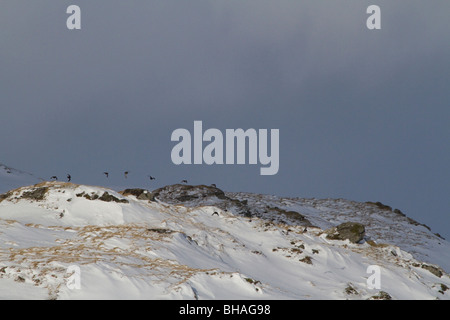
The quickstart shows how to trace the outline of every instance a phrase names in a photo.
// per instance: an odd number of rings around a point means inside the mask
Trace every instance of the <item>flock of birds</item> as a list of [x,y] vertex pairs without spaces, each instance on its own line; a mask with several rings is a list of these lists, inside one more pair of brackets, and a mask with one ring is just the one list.
[[[55,181],[59,180],[58,179],[57,176],[53,176],[49,179]],[[71,180],[71,175],[69,174],[67,174],[67,181],[70,182]],[[213,217],[215,215],[220,216],[218,212],[216,211],[215,210],[212,214]],[[152,180],[156,180],[156,178],[150,175],[148,175],[149,179]],[[125,180],[128,176],[128,171],[125,171],[124,174]],[[107,179],[109,176],[109,172],[103,172]],[[180,182],[186,184],[189,182],[185,179]],[[215,184],[211,184],[212,187],[216,187],[216,185]],[[225,211],[227,211],[226,209]]]
[[[53,181],[58,181],[58,177],[57,176],[53,176],[49,179]],[[72,178],[70,174],[67,174],[67,181],[70,182]],[[107,177],[105,178],[109,178],[109,172],[103,172],[103,174]],[[150,175],[148,175],[149,179],[152,180],[156,180],[156,178]],[[215,215],[219,216],[219,212],[215,211],[211,214],[214,216]],[[124,177],[127,178],[129,173],[130,172],[126,171],[124,173]],[[186,184],[189,182],[185,179],[180,182]],[[11,173],[10,169],[8,167],[7,169],[7,173]],[[216,185],[215,184],[211,184],[212,187],[216,187]],[[226,209],[225,211],[227,211]]]
[[[59,180],[57,176],[53,176],[49,179],[52,181],[57,181]],[[68,175],[66,177],[68,182],[71,182],[72,178],[70,174],[66,174]],[[5,168],[6,172],[9,174],[12,172],[10,168],[6,167]],[[128,177],[129,171],[125,171],[124,174],[125,179],[129,178]],[[152,180],[156,180],[156,178],[154,176],[148,175],[149,179]],[[103,172],[103,174],[107,177],[105,178],[109,178],[109,172]],[[181,180],[181,183],[187,184],[188,182],[188,181],[184,179],[185,180]],[[216,186],[214,183],[212,186]],[[44,180],[40,178],[42,181]]]
[[[57,176],[53,176],[49,179],[53,181],[58,181],[58,177]],[[129,171],[125,171],[124,174],[125,179],[129,178],[128,177]],[[70,174],[67,174],[67,181],[70,182],[72,178]],[[149,179],[152,180],[156,180],[156,178],[154,176],[148,175]],[[105,178],[109,178],[109,172],[103,172],[103,174],[107,177]],[[180,182],[186,184],[189,182],[185,179]]]

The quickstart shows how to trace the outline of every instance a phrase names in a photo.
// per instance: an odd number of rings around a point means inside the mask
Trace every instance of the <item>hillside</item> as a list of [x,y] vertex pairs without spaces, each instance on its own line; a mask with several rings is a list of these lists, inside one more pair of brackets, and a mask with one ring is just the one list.
[[[361,203],[340,199],[317,199],[283,198],[266,195],[225,192],[213,186],[173,185],[154,190],[129,189],[119,193],[105,188],[57,182],[44,182],[36,185],[19,188],[0,195],[0,299],[446,299],[450,299],[450,243],[431,232],[429,228],[380,203]],[[381,268],[381,289],[370,289],[367,285],[367,267],[376,264]],[[73,266],[79,269],[80,289],[67,287],[73,276]],[[345,223],[351,223],[350,236],[343,233]],[[362,224],[363,230],[353,231]]]

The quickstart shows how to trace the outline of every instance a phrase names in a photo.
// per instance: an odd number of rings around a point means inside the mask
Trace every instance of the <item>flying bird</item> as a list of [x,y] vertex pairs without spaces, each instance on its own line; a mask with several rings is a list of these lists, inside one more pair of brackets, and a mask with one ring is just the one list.
[[185,183],[187,184],[189,182],[187,180],[183,180],[180,182]]
[[58,180],[57,176],[53,176],[49,179],[54,180]]
[[151,180],[155,180],[156,178],[150,175],[148,176],[150,179]]
[[72,175],[68,174],[67,175],[68,182],[72,181],[71,180],[71,176]]
[[108,178],[109,177],[109,173],[107,172],[102,173]]
[[125,170],[124,175],[126,179],[129,172],[127,171],[126,172]]

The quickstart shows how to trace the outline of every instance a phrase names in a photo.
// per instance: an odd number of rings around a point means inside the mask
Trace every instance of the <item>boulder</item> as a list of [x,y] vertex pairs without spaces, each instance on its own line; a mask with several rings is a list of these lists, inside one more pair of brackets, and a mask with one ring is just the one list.
[[346,222],[334,227],[329,229],[324,232],[327,234],[327,239],[338,240],[348,240],[353,243],[359,243],[364,238],[365,232],[365,228],[362,224],[354,222]]
[[203,185],[191,186],[193,185],[174,184],[176,185],[171,185],[160,188],[153,191],[153,195],[160,200],[169,203],[182,203],[201,200],[203,203],[205,199],[227,200],[231,200],[227,197],[226,197],[223,191],[216,187]]

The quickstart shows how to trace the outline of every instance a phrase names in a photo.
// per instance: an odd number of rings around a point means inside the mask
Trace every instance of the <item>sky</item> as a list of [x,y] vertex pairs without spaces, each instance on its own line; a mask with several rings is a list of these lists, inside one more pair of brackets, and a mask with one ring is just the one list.
[[[450,31],[448,24],[449,1],[338,0],[334,1],[270,0],[210,0],[50,1],[0,0],[0,163],[49,179],[54,175],[64,178],[69,172],[72,182],[116,188],[143,187],[151,189],[186,180],[191,184],[214,184],[226,191],[239,191],[309,198],[342,198],[358,201],[380,201],[431,227],[434,231],[450,240],[450,107]],[[176,165],[171,161],[172,131],[183,127],[192,133],[195,120],[202,121],[204,129],[279,129],[279,172],[266,177],[259,174],[261,165]],[[374,4],[381,8],[381,30],[370,30],[366,27],[367,7]],[[78,5],[81,10],[81,30],[69,30],[66,25],[68,5]],[[109,171],[109,179],[102,174]]]

